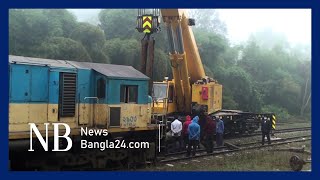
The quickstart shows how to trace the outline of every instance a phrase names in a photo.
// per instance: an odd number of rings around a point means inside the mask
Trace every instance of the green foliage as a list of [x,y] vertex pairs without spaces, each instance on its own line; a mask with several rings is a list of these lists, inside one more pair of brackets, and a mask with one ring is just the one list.
[[162,81],[165,79],[163,78],[167,76],[169,77],[171,73],[171,66],[168,60],[169,58],[168,53],[166,53],[163,51],[159,49],[155,49],[154,66],[153,79],[156,81]]
[[268,113],[272,113],[276,114],[276,117],[278,122],[285,121],[289,120],[291,117],[291,116],[287,110],[285,108],[277,106],[271,105],[265,105],[267,106],[263,106],[262,111],[263,112]]
[[231,91],[227,88],[224,87],[223,92],[223,96],[222,100],[223,104],[222,105],[224,109],[230,109],[232,110],[239,109],[239,104],[235,101]]
[[[264,45],[266,40],[260,39],[259,40],[251,39],[247,45],[242,50],[243,54],[242,58],[238,63],[238,65],[247,71],[253,77],[257,85],[256,86],[263,96],[262,99],[265,104],[272,104],[281,107],[285,107],[290,114],[297,115],[299,114],[302,104],[302,95],[305,90],[305,82],[311,75],[311,65],[300,60],[284,45],[279,45],[279,43],[270,48]],[[308,94],[310,94],[310,88],[307,83]]]
[[38,50],[38,53],[33,56],[39,57],[53,59],[69,60],[90,62],[92,61],[88,53],[81,43],[76,41],[69,38],[59,37],[53,37],[43,42]]
[[[274,32],[270,29],[264,29],[251,35],[247,42],[232,46],[229,42],[225,23],[220,20],[216,10],[207,9],[189,11],[190,18],[196,18],[196,25],[193,29],[200,55],[207,75],[216,79],[223,87],[223,109],[236,109],[255,112],[271,112],[276,113],[278,119],[285,120],[295,116],[311,119],[311,47],[303,45],[291,45],[283,34]],[[63,59],[127,65],[140,69],[141,54],[140,56],[142,34],[135,31],[137,9],[108,9],[100,11],[98,18],[100,23],[83,23],[77,22],[73,14],[63,9],[48,9],[44,10],[34,9],[10,9],[9,14],[9,54],[57,59]],[[153,80],[162,81],[165,76],[172,78],[172,71],[169,61],[167,36],[163,22],[160,33],[152,35],[156,39],[155,48],[155,59]]]
[[226,24],[222,21],[220,20],[219,15],[217,11],[213,9],[193,9],[189,10],[189,15],[190,17],[195,19],[196,28],[201,29],[202,29],[208,32],[213,32],[222,35],[226,35],[227,31],[227,29]]
[[228,43],[227,39],[223,36],[215,33],[211,33],[201,29],[196,29],[194,32],[196,38],[197,44],[202,61],[204,65],[205,66],[206,66],[214,72],[221,68],[225,67],[226,65],[223,57],[228,48]]
[[77,23],[76,19],[74,15],[68,11],[64,9],[46,9],[48,10],[43,10],[43,14],[47,19],[48,29],[50,29],[49,34],[50,37],[57,36],[55,37],[59,36],[68,37],[73,31],[77,24]]
[[81,23],[77,22],[73,14],[64,9],[53,9],[41,10],[33,9],[29,10],[23,9],[13,9],[9,11],[9,32],[10,30],[9,39],[9,54],[31,56],[66,59],[71,58],[71,60],[84,60],[103,63],[109,63],[110,61],[108,56],[102,51],[105,43],[105,39],[104,32],[99,27],[91,25],[87,23]]
[[26,10],[10,9],[9,12],[9,53],[12,54],[30,56],[34,55],[34,48],[38,46],[41,42],[48,37],[50,33],[49,34],[50,29],[48,27],[47,18],[43,14],[43,10]]
[[130,65],[138,69],[141,67],[139,66],[140,60],[140,42],[134,39],[124,40],[122,40],[118,38],[113,38],[115,39],[109,40],[105,43],[104,51],[109,55],[112,64],[126,65]]
[[105,42],[106,42],[104,33],[99,27],[92,25],[88,23],[79,23],[75,29],[73,31],[70,36],[73,39],[77,41],[82,43],[82,44],[87,50],[93,62],[102,63],[110,63],[109,57],[105,54],[104,49]]
[[107,39],[117,38],[124,39],[132,38],[132,36],[139,35],[135,29],[136,25],[136,21],[137,11],[136,9],[107,9],[100,11],[99,15],[100,27],[104,30]]
[[238,108],[247,111],[256,111],[256,112],[261,110],[261,100],[259,92],[258,92],[254,86],[251,76],[241,68],[235,66],[228,69],[228,72],[224,80],[226,80],[221,84],[223,84],[225,89],[231,90],[234,101],[238,104]]
[[73,29],[77,23],[75,17],[68,11],[64,9],[48,9],[44,10],[36,9],[10,9],[9,12],[9,53],[15,55],[34,56],[38,53],[38,49],[42,49],[41,44],[47,40],[54,37],[67,37]]
[[71,38],[75,40],[79,41],[84,44],[84,45],[94,49],[99,48],[101,49],[105,42],[105,37],[104,33],[99,27],[92,25],[88,23],[79,23],[77,26],[70,35]]

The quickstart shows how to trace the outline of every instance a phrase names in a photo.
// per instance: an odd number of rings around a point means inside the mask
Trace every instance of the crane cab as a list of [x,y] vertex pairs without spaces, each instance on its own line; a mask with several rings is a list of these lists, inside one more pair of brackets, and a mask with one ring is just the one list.
[[174,91],[174,82],[172,81],[165,81],[161,82],[154,82],[153,87],[152,99],[153,99],[152,103],[153,111],[151,111],[155,114],[169,114],[175,112],[176,112],[175,94]]
[[[222,85],[215,82],[209,81],[200,80],[192,85],[192,101],[191,108],[193,113],[199,112],[200,110],[209,114],[213,113],[222,109]],[[153,86],[152,105],[154,114],[169,114],[177,112],[177,107],[174,89],[174,81],[154,82]]]

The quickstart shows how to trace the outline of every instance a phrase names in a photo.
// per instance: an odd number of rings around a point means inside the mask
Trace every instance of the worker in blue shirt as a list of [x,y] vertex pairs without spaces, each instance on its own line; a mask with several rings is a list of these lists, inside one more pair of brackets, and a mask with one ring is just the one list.
[[200,137],[200,125],[198,124],[199,118],[198,116],[195,116],[192,121],[192,123],[188,126],[189,138],[189,143],[187,151],[187,157],[189,157],[191,153],[191,147],[192,149],[192,156],[195,156],[196,152],[196,149],[199,143]]

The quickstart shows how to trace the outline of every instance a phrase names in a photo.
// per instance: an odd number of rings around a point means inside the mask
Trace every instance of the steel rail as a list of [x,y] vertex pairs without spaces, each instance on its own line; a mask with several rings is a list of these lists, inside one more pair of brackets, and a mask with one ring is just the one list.
[[[261,145],[257,146],[241,147],[240,145],[239,149],[228,150],[216,152],[211,153],[207,154],[202,154],[194,156],[187,157],[183,157],[172,159],[165,159],[157,162],[160,163],[164,163],[173,162],[177,161],[194,159],[196,158],[208,156],[213,156],[217,155],[230,153],[242,151],[247,150],[256,149],[260,149],[262,148],[275,146],[280,145],[297,142],[302,142],[306,141],[311,140],[311,136],[310,138],[299,139],[299,138],[303,138],[305,136],[300,136],[302,137],[294,137],[298,139],[296,140],[287,141],[287,139],[283,139],[281,139],[285,141],[283,142],[281,142],[269,144],[262,146]],[[288,138],[288,139],[292,139],[293,138]],[[257,141],[256,143],[258,143]]]
[[[164,155],[165,157],[178,155],[185,154],[186,154],[186,151],[180,151],[182,152],[169,153]],[[219,150],[227,148],[226,146],[222,146],[214,148],[214,150]],[[298,128],[298,131],[308,130],[310,129],[307,129],[311,127],[305,127],[304,129],[300,128]],[[206,150],[204,149],[198,149],[197,152],[203,152]],[[249,145],[254,144],[259,142],[252,142],[250,143],[246,143]],[[252,137],[250,136],[244,136],[240,137],[235,137],[237,138],[248,137]],[[285,129],[288,130],[297,130],[297,128],[292,128],[294,129]],[[283,139],[278,139],[280,140],[273,140],[273,142],[276,141],[280,141]],[[260,134],[252,135],[253,136],[261,135],[261,131]],[[291,139],[294,139],[298,137],[296,137],[291,137]],[[310,135],[306,135],[307,138]],[[294,131],[288,131],[291,132],[296,132]],[[230,139],[230,138],[224,138],[226,139]],[[285,132],[280,132],[283,133],[287,133]],[[231,139],[235,139],[236,138],[232,138]],[[239,144],[234,144],[237,145]],[[244,145],[246,144],[241,144]],[[278,133],[280,133],[279,131]],[[300,135],[299,137],[301,137]]]

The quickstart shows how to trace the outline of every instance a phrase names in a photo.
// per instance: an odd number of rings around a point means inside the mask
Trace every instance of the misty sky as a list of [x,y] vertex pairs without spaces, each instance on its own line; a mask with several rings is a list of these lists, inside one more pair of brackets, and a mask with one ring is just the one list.
[[[307,45],[311,45],[311,9],[218,9],[219,14],[221,19],[226,23],[228,31],[228,35],[229,39],[232,43],[236,43],[247,40],[251,33],[259,31],[266,28],[271,28],[275,32],[279,32],[285,34],[288,39],[290,43],[301,43]],[[73,9],[69,11],[71,11],[77,16],[79,21],[98,21],[97,14],[100,11],[97,9]]]
[[287,37],[290,42],[296,43],[311,44],[311,9],[219,9],[218,11],[221,19],[226,23],[229,35],[229,39],[232,41],[244,41],[249,37],[250,33],[258,31],[264,28],[272,28],[273,31],[278,32],[284,33]]

